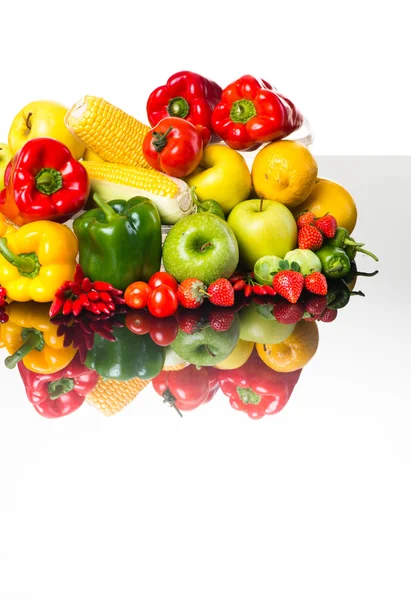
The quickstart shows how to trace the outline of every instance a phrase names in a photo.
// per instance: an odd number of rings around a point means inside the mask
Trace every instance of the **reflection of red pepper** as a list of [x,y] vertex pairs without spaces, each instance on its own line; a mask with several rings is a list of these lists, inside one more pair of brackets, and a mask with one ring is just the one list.
[[229,398],[231,406],[235,409],[246,413],[250,418],[259,419],[266,415],[277,413],[284,408],[290,397],[293,389],[298,380],[301,370],[290,373],[276,373],[253,355],[251,359],[243,366],[234,370],[220,372],[220,386],[223,393]]
[[66,416],[79,408],[83,403],[87,394],[93,390],[98,381],[98,374],[84,366],[76,356],[66,368],[49,375],[38,374],[28,370],[23,364],[19,363],[19,371],[26,388],[27,397],[39,414],[47,418],[54,418]]
[[203,139],[204,146],[210,141],[211,131],[211,114],[216,104],[220,101],[222,89],[216,83],[190,71],[181,71],[171,76],[165,85],[157,88],[150,94],[147,104],[147,116],[152,127],[156,126],[159,121],[166,117],[179,117],[187,120],[198,128]]
[[36,138],[27,142],[10,162],[5,174],[6,189],[2,191],[0,210],[12,221],[18,225],[44,219],[65,222],[83,208],[88,197],[89,187],[87,173],[83,165],[73,158],[68,148],[56,140],[49,138]]
[[159,395],[163,397],[165,403],[175,407],[179,411],[187,411],[196,409],[201,405],[210,401],[214,396],[218,388],[218,380],[213,369],[208,367],[203,367],[199,369],[194,365],[189,365],[183,369],[176,371],[163,371],[156,377],[152,381],[154,389]]
[[249,75],[245,75],[231,84],[223,90],[221,100],[212,113],[211,121],[213,129],[230,147],[237,150],[254,149],[263,143],[280,139],[286,137],[302,125],[303,117],[293,103],[273,89],[269,83]]

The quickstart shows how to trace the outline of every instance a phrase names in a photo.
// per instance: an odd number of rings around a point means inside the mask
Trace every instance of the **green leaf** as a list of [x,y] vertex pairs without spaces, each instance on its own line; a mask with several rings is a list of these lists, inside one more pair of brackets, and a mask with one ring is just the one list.
[[287,260],[282,260],[279,262],[279,266],[280,270],[288,270],[289,268],[289,264]]
[[298,272],[302,271],[301,270],[300,266],[297,262],[293,261],[291,264],[291,270]]

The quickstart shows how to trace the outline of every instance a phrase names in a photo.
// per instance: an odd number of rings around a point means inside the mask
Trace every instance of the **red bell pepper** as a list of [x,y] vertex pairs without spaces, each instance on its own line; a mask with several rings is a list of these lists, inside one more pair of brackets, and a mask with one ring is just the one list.
[[206,367],[199,369],[194,365],[189,365],[183,369],[176,371],[163,371],[156,377],[152,381],[154,389],[159,395],[163,397],[163,401],[176,409],[181,416],[180,411],[187,411],[196,409],[201,405],[210,401],[214,396],[218,388],[218,379],[215,374],[214,369]]
[[73,158],[68,148],[58,141],[50,138],[36,138],[28,141],[10,162],[5,174],[5,181],[6,187],[2,192],[0,198],[0,211],[12,221],[19,226],[29,222],[40,220],[54,220],[62,223],[68,220],[84,207],[89,194],[89,183],[87,173],[83,165]]
[[221,102],[214,108],[211,119],[212,129],[232,148],[238,150],[253,150],[257,148],[263,143],[281,139],[287,136],[300,127],[303,122],[303,117],[293,103],[278,92],[267,82],[249,75],[245,75],[229,85],[222,92]]
[[277,413],[282,410],[288,401],[302,370],[291,373],[278,373],[269,368],[258,358],[253,355],[244,365],[237,369],[220,372],[220,387],[223,393],[229,398],[230,404],[234,409],[245,412],[251,419],[259,419],[267,415]]
[[209,143],[211,135],[211,113],[221,98],[222,89],[218,84],[190,71],[180,71],[169,78],[166,84],[155,89],[150,95],[147,102],[147,116],[152,127],[156,126],[160,120],[166,117],[179,117],[187,120],[197,127],[202,137],[204,146]]
[[91,392],[97,384],[99,377],[97,373],[84,366],[77,355],[66,368],[51,374],[40,374],[30,371],[20,362],[18,366],[26,391],[27,397],[39,414],[47,418],[55,418],[66,416],[79,408],[83,403],[87,394]]

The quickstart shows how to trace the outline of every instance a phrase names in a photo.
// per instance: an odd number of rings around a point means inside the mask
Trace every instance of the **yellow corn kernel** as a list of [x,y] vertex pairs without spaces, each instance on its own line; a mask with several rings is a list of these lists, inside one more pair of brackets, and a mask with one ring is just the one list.
[[92,392],[87,395],[86,399],[88,403],[96,408],[106,416],[112,416],[119,412],[134,400],[137,396],[150,382],[150,380],[143,380],[136,378],[126,381],[120,381],[109,379],[100,378],[96,386]]
[[142,146],[144,138],[150,127],[101,98],[90,96],[85,96],[66,113],[65,123],[70,132],[78,138],[86,147],[105,161],[132,166],[150,168],[143,155]]

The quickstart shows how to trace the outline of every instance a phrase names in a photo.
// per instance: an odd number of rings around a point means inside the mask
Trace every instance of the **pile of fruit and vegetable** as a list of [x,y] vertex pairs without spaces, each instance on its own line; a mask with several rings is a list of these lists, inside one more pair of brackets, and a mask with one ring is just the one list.
[[30,401],[39,413],[47,417],[66,416],[81,406],[86,398],[108,415],[120,411],[150,382],[166,403],[178,411],[191,410],[211,400],[219,388],[229,398],[231,406],[255,418],[280,411],[288,400],[303,366],[314,356],[318,343],[317,321],[332,322],[353,296],[365,295],[354,289],[358,276],[376,275],[358,271],[356,260],[358,253],[379,259],[351,236],[357,220],[356,204],[349,192],[336,182],[319,178],[317,163],[307,146],[291,137],[303,126],[304,118],[294,103],[265,81],[246,74],[224,88],[190,71],[176,73],[148,96],[145,123],[99,97],[86,96],[69,109],[55,102],[31,102],[17,114],[9,130],[8,144],[0,144],[0,341],[10,354],[4,362],[11,369],[17,364]]

